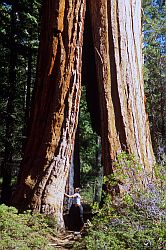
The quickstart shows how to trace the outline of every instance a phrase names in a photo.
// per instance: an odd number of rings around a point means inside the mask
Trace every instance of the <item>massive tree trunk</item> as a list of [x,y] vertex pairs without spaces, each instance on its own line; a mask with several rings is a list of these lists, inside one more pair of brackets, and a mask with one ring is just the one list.
[[85,0],[63,1],[48,0],[44,2],[43,11],[41,38],[39,52],[37,75],[34,97],[31,116],[31,124],[28,137],[28,141],[25,150],[23,162],[23,168],[17,190],[13,198],[13,203],[21,209],[31,208],[45,213],[51,213],[56,216],[59,224],[63,225],[62,213],[64,192],[73,150],[75,134],[77,125],[81,88],[81,65],[84,17],[85,9]]
[[135,155],[142,165],[145,171],[152,176],[152,167],[155,161],[152,148],[148,120],[145,108],[145,103],[142,67],[143,67],[141,49],[142,45],[141,28],[141,1],[131,0],[124,1],[122,0],[115,1],[111,0],[100,0],[96,1],[90,0],[90,13],[93,33],[93,37],[95,52],[95,57],[100,101],[101,123],[102,153],[104,170],[104,174],[108,175],[115,171],[113,166],[113,162],[116,158],[117,154],[124,150]]
[[[31,126],[23,161],[23,168],[18,187],[13,199],[14,204],[24,209],[28,207],[46,213],[53,213],[57,218],[59,224],[63,224],[62,216],[63,196],[66,182],[72,158],[76,127],[77,125],[80,96],[81,68],[81,61],[83,34],[85,4],[86,0],[61,1],[49,0],[45,2],[43,10],[42,29],[38,63],[38,69],[33,106],[31,116]],[[135,155],[140,161],[144,169],[151,174],[154,157],[151,145],[149,126],[144,103],[144,91],[142,75],[141,34],[141,0],[116,0],[88,0],[92,30],[88,31],[93,33],[93,41],[89,41],[92,47],[90,55],[96,58],[91,58],[96,65],[92,65],[93,72],[96,76],[87,78],[87,92],[92,91],[91,100],[95,105],[91,105],[91,112],[96,114],[93,116],[95,129],[101,135],[102,147],[102,162],[104,169],[104,174],[108,175],[116,170],[113,165],[118,153],[124,150]],[[96,113],[94,108],[99,106],[100,110]],[[90,19],[86,25],[90,25]],[[96,82],[91,83],[92,79]]]

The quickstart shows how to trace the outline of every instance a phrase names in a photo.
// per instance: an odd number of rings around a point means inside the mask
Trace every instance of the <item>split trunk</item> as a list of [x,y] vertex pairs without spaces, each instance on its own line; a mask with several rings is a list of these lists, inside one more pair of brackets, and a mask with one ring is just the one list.
[[[81,87],[82,49],[86,0],[61,1],[47,0],[43,7],[42,29],[38,62],[38,68],[31,117],[28,140],[24,155],[18,188],[13,198],[13,203],[23,209],[29,208],[45,213],[51,213],[55,215],[59,224],[63,225],[62,211],[63,207],[63,198],[66,182],[71,164],[78,117]],[[142,58],[141,49],[142,45],[141,34],[141,0],[116,0],[88,0],[87,5],[88,15],[84,25],[90,27],[84,38],[86,48],[90,42],[89,53],[84,55],[84,62],[88,64],[86,57],[94,64],[89,66],[94,69],[91,73],[88,69],[82,74],[87,74],[86,79],[87,92],[91,92],[89,102],[94,103],[91,107],[91,114],[94,119],[94,126],[101,136],[102,148],[102,158],[104,170],[104,174],[108,175],[115,171],[113,163],[118,153],[124,150],[135,155],[141,163],[146,172],[151,176],[154,157],[151,142],[147,115],[145,109],[143,80],[142,75]],[[100,108],[96,113],[95,106]]]

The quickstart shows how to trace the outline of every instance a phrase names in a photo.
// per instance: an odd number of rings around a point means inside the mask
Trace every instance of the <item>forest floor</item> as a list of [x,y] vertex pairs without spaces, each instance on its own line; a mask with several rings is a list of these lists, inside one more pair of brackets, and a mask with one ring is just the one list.
[[[61,250],[70,249],[75,249],[74,246],[74,244],[80,241],[85,235],[88,224],[92,218],[92,213],[91,208],[89,204],[84,204],[84,225],[80,232],[72,231],[66,229],[62,229],[64,230],[58,232],[56,236],[51,236],[49,239],[50,244],[49,245],[54,248],[55,246],[55,249],[63,249]],[[65,223],[67,227],[69,226],[68,221],[69,223],[69,216],[67,213],[65,217],[64,216]]]
[[49,247],[50,245],[53,249],[55,246],[55,249],[67,250],[68,249],[73,249],[74,243],[75,243],[81,239],[81,237],[82,237],[80,232],[76,232],[70,231],[64,230],[66,231],[61,232],[60,231],[56,237],[50,237],[49,242],[50,240]]

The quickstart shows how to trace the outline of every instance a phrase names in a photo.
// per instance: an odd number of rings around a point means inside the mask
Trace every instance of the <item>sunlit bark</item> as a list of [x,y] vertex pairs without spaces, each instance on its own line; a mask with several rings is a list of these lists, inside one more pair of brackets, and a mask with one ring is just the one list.
[[[38,68],[31,117],[31,126],[22,164],[22,170],[18,187],[13,198],[13,203],[20,208],[24,209],[29,207],[35,210],[45,213],[51,213],[55,215],[59,224],[63,225],[62,213],[64,192],[69,169],[72,159],[77,122],[81,90],[80,86],[81,82],[82,50],[84,19],[86,0],[61,1],[47,0],[43,7],[42,29],[38,63]],[[118,153],[124,150],[135,155],[141,163],[143,168],[151,177],[154,158],[151,143],[148,120],[145,110],[144,99],[144,90],[142,74],[141,33],[141,0],[116,0],[88,0],[91,25],[90,31],[93,35],[93,42],[90,41],[92,46],[91,61],[96,63],[92,67],[95,77],[87,77],[87,91],[92,91],[92,100],[91,113],[96,106],[100,109],[94,114],[94,126],[101,136],[102,150],[102,162],[104,169],[104,174],[108,175],[116,170],[113,165]],[[88,81],[94,80],[90,90]],[[147,178],[141,180],[145,184]],[[90,70],[83,73],[91,74]],[[86,54],[83,62],[86,63]]]
[[101,130],[104,172],[107,175],[114,171],[112,162],[116,159],[117,154],[124,150],[135,155],[142,165],[146,172],[152,176],[152,167],[154,163],[154,157],[151,142],[148,119],[145,109],[144,96],[144,90],[142,68],[143,67],[141,50],[142,45],[141,28],[141,1],[131,0],[124,1],[122,0],[115,1],[111,0],[100,0],[96,1],[90,0],[90,13],[92,25],[95,54],[95,58],[97,70],[98,88],[99,88],[101,115]]
[[45,213],[54,214],[57,218],[59,224],[63,224],[62,214],[63,202],[63,198],[66,182],[71,161],[78,116],[79,105],[81,90],[81,63],[85,4],[85,0],[65,1],[58,1],[50,0],[45,2],[43,9],[42,27],[39,54],[37,73],[31,118],[31,125],[27,145],[25,149],[24,158],[22,163],[23,169],[18,187],[13,199],[13,203],[21,209],[25,209],[29,207],[35,210]]

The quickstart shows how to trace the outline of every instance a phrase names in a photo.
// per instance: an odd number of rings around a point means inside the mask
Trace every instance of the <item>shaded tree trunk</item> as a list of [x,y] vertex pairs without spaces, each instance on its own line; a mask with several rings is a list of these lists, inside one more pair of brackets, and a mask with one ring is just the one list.
[[[78,122],[77,128],[76,130],[74,146],[72,159],[69,170],[68,177],[66,185],[65,190],[66,193],[72,195],[74,193],[74,189],[77,187],[80,187],[80,158],[79,151],[80,153],[79,136],[79,120]],[[64,203],[67,207],[69,209],[72,203],[72,199],[67,199],[69,198],[65,199]]]
[[[74,171],[75,169],[74,154],[73,155],[70,166],[68,174],[68,176],[65,188],[65,193],[70,194],[68,195],[72,195],[74,192],[74,173],[75,175]],[[65,198],[64,201],[64,210],[66,210],[67,208],[67,212],[68,212],[72,204],[72,198]]]
[[96,143],[98,146],[96,152],[96,174],[95,189],[93,202],[97,202],[99,204],[101,200],[101,196],[103,180],[103,171],[102,160],[101,143],[101,139],[98,135],[96,139]]
[[32,74],[32,49],[30,45],[29,44],[28,51],[28,58],[27,69],[28,67],[27,72],[27,82],[25,88],[25,123],[24,134],[26,137],[27,133],[27,125],[29,120],[30,112],[31,95],[31,90]]
[[81,63],[82,49],[85,2],[84,0],[68,1],[58,1],[50,0],[44,3],[43,10],[42,25],[36,82],[31,117],[31,125],[27,144],[25,150],[23,162],[23,168],[17,190],[13,197],[13,203],[21,209],[25,209],[29,207],[34,210],[55,215],[60,225],[63,225],[62,213],[63,203],[63,198],[66,182],[71,161],[75,135],[77,125],[81,87]]
[[75,137],[74,152],[74,188],[79,187],[80,187],[80,132],[79,121],[78,124]]

